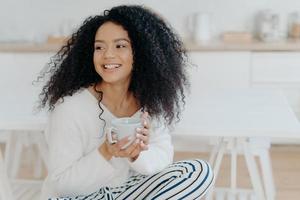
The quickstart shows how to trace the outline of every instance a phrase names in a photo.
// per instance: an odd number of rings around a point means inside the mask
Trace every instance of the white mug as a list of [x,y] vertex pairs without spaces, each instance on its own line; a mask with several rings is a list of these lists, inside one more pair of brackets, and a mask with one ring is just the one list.
[[[135,118],[123,117],[125,118],[121,118],[113,119],[111,122],[111,127],[107,128],[106,135],[107,133],[107,138],[110,143],[115,143],[119,140],[123,139],[125,137],[130,136],[129,138],[129,142],[122,147],[121,149],[125,149],[126,148],[131,144],[133,143],[136,138],[136,129],[138,128],[142,128],[141,118]],[[117,139],[115,140],[113,139],[112,134],[113,133],[115,133],[117,137]]]

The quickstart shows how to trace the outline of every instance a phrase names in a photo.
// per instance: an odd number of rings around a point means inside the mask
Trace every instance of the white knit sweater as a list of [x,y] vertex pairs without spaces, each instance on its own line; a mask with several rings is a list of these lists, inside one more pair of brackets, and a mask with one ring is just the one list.
[[[98,148],[103,142],[105,137],[103,132],[104,122],[99,119],[100,110],[98,106],[98,100],[85,88],[80,90],[71,96],[65,97],[63,102],[57,103],[55,108],[50,115],[45,134],[49,150],[48,161],[48,175],[44,183],[42,193],[41,199],[47,199],[51,197],[86,195],[96,191],[105,186],[116,186],[124,183],[129,176],[135,173],[148,174],[152,174],[161,170],[173,161],[173,148],[168,129],[163,124],[156,121],[151,122],[149,149],[141,153],[136,161],[132,162],[125,158],[112,158],[109,162],[99,153]],[[106,127],[110,127],[110,122],[115,116],[102,104],[100,106],[105,110],[101,116],[106,122]],[[140,117],[141,113],[140,110],[130,117]]]

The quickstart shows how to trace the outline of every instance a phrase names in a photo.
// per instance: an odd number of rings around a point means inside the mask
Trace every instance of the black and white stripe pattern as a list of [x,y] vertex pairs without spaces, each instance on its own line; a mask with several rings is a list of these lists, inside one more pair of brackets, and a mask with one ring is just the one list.
[[[162,171],[151,176],[139,175],[130,177],[126,183],[121,186],[112,188],[104,187],[98,191],[86,196],[79,196],[71,198],[54,198],[57,200],[126,200],[131,200],[135,199],[138,200],[142,199],[161,200],[165,200],[169,199],[171,200],[190,199],[188,200],[196,199],[200,199],[207,191],[213,182],[214,177],[213,172],[208,163],[202,160],[196,159],[194,160],[187,160],[176,162],[172,164]],[[54,200],[53,198],[49,200]]]

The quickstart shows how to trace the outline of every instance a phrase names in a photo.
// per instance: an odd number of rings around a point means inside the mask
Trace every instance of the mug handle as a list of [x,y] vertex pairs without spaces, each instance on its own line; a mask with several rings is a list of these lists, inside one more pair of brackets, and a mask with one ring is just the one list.
[[107,127],[106,135],[107,133],[107,138],[110,144],[114,144],[117,143],[117,140],[113,140],[112,136],[112,132],[117,130],[117,129],[113,127],[109,127],[108,129]]

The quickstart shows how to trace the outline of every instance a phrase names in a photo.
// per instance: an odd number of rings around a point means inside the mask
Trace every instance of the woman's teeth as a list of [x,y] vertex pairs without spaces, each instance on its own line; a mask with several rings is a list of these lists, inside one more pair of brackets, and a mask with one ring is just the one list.
[[106,64],[102,66],[106,69],[112,69],[117,68],[121,66],[120,64]]

